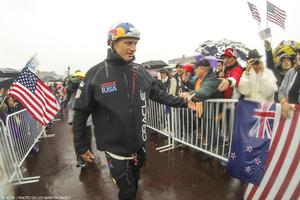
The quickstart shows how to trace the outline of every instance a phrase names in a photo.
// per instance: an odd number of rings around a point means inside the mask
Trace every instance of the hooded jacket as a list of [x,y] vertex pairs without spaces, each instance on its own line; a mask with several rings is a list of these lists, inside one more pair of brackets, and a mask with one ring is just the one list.
[[176,107],[187,107],[187,100],[185,99],[173,96],[164,91],[155,79],[141,66],[132,62],[126,62],[111,49],[108,49],[108,54],[106,59],[89,70],[83,83],[81,83],[76,95],[75,110],[73,123],[74,143],[76,152],[82,154],[88,150],[87,145],[83,143],[85,124],[87,117],[91,112],[93,123],[95,126],[95,133],[97,148],[101,151],[107,151],[122,156],[126,156],[138,151],[146,140],[146,120],[147,100],[151,99],[160,103]]

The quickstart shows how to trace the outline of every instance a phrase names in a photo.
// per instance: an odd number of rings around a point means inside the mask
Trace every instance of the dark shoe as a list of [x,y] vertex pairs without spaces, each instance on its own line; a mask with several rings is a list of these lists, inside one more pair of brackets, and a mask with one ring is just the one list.
[[81,170],[79,175],[79,179],[82,183],[83,182],[86,180],[87,176],[87,172],[86,168],[81,168]]
[[201,156],[201,160],[205,161],[209,160],[210,156],[206,154],[202,154]]

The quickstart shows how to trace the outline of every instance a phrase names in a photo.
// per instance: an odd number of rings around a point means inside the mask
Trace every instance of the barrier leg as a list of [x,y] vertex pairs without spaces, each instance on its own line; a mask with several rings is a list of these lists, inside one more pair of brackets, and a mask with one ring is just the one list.
[[51,138],[55,136],[55,134],[46,134],[46,131],[44,127],[43,132],[40,138]]
[[[172,131],[170,129],[170,122],[171,124],[170,116],[170,112],[167,116],[167,125],[168,139],[168,143],[167,145],[156,148],[156,150],[160,152],[160,153],[171,150],[175,148],[176,148],[174,142]],[[173,122],[172,126],[174,124]]]

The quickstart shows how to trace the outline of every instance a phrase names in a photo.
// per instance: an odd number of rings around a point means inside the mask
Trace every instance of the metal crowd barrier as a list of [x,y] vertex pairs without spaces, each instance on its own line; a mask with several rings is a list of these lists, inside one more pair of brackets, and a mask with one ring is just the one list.
[[41,136],[45,131],[44,127],[38,122],[29,115],[25,108],[23,110],[13,113],[7,116],[6,121],[6,127],[1,120],[0,123],[0,144],[1,142],[0,152],[3,158],[5,171],[7,175],[8,180],[7,182],[13,185],[18,184],[23,184],[35,182],[38,182],[40,177],[39,176],[31,177],[24,177],[22,171],[22,165],[32,149],[38,141]]
[[171,148],[174,148],[174,146],[171,139],[172,139],[171,134],[171,126],[170,128],[171,121],[170,116],[171,115],[167,114],[169,110],[168,110],[167,106],[158,103],[150,100],[149,102],[147,118],[147,126],[153,130],[163,135],[168,137],[168,144],[165,146],[160,147],[156,150],[165,151]]
[[5,139],[6,136],[4,132],[5,131],[4,129],[5,127],[2,121],[0,119],[0,197],[2,197],[8,194],[8,192],[9,186],[7,185],[9,177],[8,176],[9,171],[10,169],[7,164],[9,163],[7,163],[9,160],[11,155],[9,149],[9,147]]
[[[237,100],[227,99],[212,99],[204,102],[203,104],[197,105],[198,108],[196,112],[185,108],[171,108],[149,100],[148,115],[148,127],[153,130],[158,132],[168,137],[168,145],[156,148],[161,152],[175,148],[179,145],[183,144],[200,151],[206,154],[222,160],[226,161],[231,147],[231,143],[233,127],[235,107]],[[202,115],[200,115],[199,106],[201,110]]]

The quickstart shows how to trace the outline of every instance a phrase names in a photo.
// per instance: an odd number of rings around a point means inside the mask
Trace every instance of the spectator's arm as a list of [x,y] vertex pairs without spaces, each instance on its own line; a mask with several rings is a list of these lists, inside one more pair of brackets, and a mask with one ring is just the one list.
[[246,96],[250,95],[250,82],[249,78],[250,74],[246,72],[245,71],[242,75],[242,77],[240,79],[239,86],[238,84],[237,91],[241,94]]
[[177,97],[169,94],[165,91],[162,89],[157,80],[152,77],[143,67],[139,67],[140,72],[143,73],[143,74],[145,78],[145,84],[149,84],[150,86],[150,96],[149,98],[160,103],[171,106],[176,107],[187,107],[188,105],[188,100],[184,98]]
[[279,86],[278,95],[278,99],[280,103],[285,99],[286,101],[288,100],[287,97],[287,91],[289,82],[291,81],[290,78],[292,71],[293,70],[289,70],[286,74],[282,82],[280,88]]
[[274,58],[273,55],[271,46],[270,42],[266,40],[265,42],[265,46],[266,62],[267,68],[271,69],[272,70],[276,69],[275,68]]
[[150,98],[151,99],[160,103],[171,106],[176,107],[187,107],[187,100],[183,98],[177,97],[169,94],[160,87],[158,81],[154,80],[153,81],[151,85]]
[[227,78],[229,81],[230,79],[231,85],[229,86],[233,88],[238,87],[240,79],[244,70],[242,67],[237,67],[233,72],[230,77]]

